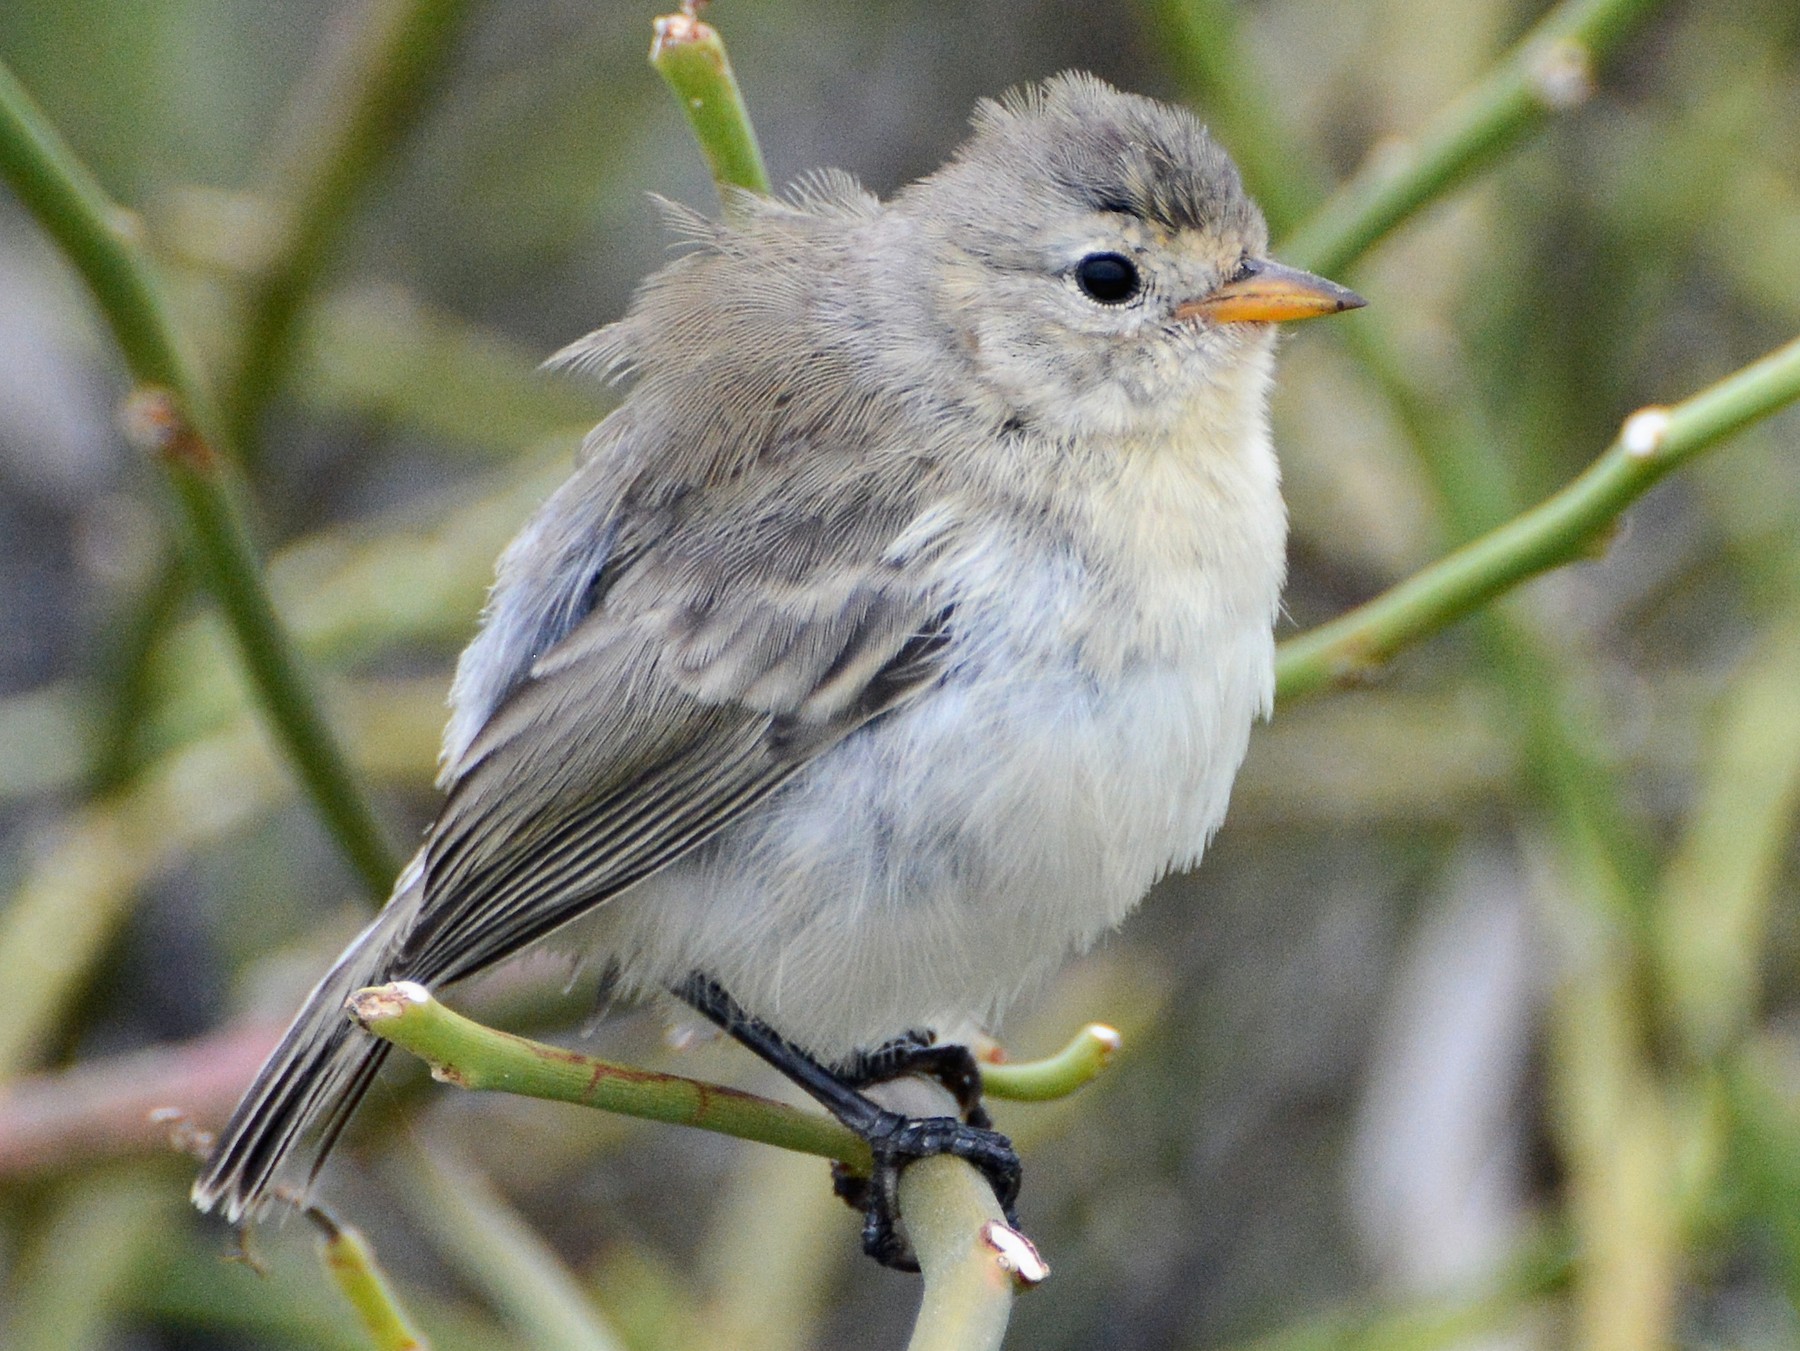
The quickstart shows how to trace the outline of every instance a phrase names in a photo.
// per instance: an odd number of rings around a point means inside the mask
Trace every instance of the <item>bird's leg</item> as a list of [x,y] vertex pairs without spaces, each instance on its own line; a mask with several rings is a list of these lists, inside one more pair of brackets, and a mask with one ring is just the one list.
[[741,1008],[719,984],[697,971],[673,990],[678,997],[788,1077],[869,1144],[875,1165],[869,1179],[847,1178],[841,1169],[834,1170],[838,1192],[864,1211],[863,1250],[883,1264],[902,1270],[917,1271],[917,1259],[899,1230],[898,1178],[904,1167],[919,1159],[947,1153],[964,1159],[979,1169],[990,1183],[1009,1221],[1016,1223],[1014,1206],[1022,1177],[1018,1157],[1009,1140],[994,1130],[946,1116],[911,1118],[879,1106],[850,1083]]

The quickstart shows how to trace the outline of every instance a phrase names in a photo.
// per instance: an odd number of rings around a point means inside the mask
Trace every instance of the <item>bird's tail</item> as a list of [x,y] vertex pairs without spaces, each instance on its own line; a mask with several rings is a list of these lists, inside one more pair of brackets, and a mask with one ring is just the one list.
[[203,1211],[219,1210],[234,1224],[256,1217],[284,1182],[310,1183],[385,1059],[390,1044],[355,1027],[344,1010],[347,998],[357,990],[393,978],[391,965],[398,943],[416,916],[423,892],[416,859],[382,913],[354,940],[312,993],[238,1104],[192,1189],[192,1200]]

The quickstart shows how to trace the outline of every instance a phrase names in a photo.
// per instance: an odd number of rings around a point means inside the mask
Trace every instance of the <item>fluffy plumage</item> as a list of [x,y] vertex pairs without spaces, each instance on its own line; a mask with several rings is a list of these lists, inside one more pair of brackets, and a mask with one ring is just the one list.
[[[944,168],[882,204],[841,176],[817,176],[777,202],[740,197],[722,224],[680,216],[690,250],[646,282],[626,319],[569,348],[562,362],[632,381],[630,398],[590,436],[582,464],[503,555],[482,631],[459,664],[442,768],[446,805],[392,901],[320,986],[234,1117],[194,1194],[235,1218],[256,1210],[292,1156],[323,1157],[379,1062],[381,1047],[346,1025],[340,1005],[355,987],[401,977],[436,984],[473,973],[550,934],[617,967],[628,989],[648,994],[701,969],[796,1043],[829,1060],[910,1030],[980,1022],[1122,917],[1162,872],[1194,863],[1222,818],[1252,720],[1268,710],[1285,526],[1264,408],[1273,344],[1267,325],[1183,321],[1174,306],[1214,290],[1266,247],[1265,230],[1227,158],[1186,114],[1073,75],[977,110],[973,137]],[[1098,249],[1133,258],[1143,283],[1129,304],[1097,304],[1074,280],[1076,263]]]

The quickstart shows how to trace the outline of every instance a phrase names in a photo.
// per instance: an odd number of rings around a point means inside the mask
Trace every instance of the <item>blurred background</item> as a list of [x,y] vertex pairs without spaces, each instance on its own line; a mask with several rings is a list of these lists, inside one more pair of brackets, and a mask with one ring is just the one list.
[[[1800,419],[1790,412],[1744,432],[1637,504],[1603,551],[1418,647],[1370,687],[1292,702],[1257,736],[1226,826],[1200,871],[1164,883],[1122,930],[1017,1011],[1000,1032],[1015,1056],[1045,1054],[1094,1018],[1126,1035],[1114,1068],[1074,1100],[999,1108],[1027,1160],[1022,1216],[1055,1275],[1017,1308],[1010,1346],[1123,1348],[1800,1345],[1800,953],[1793,820],[1800,779]],[[537,372],[547,354],[616,315],[668,247],[650,192],[714,212],[713,187],[675,104],[645,61],[653,6],[582,0],[450,3],[408,50],[426,74],[377,121],[353,173],[322,169],[369,70],[370,35],[413,6],[390,0],[18,0],[0,7],[0,55],[145,232],[235,430],[274,587],[399,844],[426,822],[445,688],[502,544],[565,469],[607,392]],[[16,199],[0,188],[0,1189],[0,1340],[17,1349],[362,1346],[301,1222],[259,1229],[244,1263],[228,1230],[186,1208],[191,1167],[145,1111],[167,1104],[216,1127],[280,1024],[371,905],[251,714],[232,648],[178,562],[163,486],[116,428],[128,377],[82,286]],[[1603,450],[1633,408],[1682,398],[1800,332],[1800,9],[1789,0],[1636,3],[1589,85],[1578,64],[1547,85],[1562,113],[1341,271],[1371,308],[1288,340],[1275,412],[1294,525],[1288,633],[1335,615],[1557,488]],[[401,1072],[375,1091],[321,1195],[368,1234],[437,1346],[829,1348],[903,1345],[918,1287],[864,1260],[819,1161],[551,1104],[459,1094]],[[1434,124],[1546,11],[1518,0],[1186,0],[844,4],[727,0],[715,7],[776,181],[835,164],[884,194],[946,156],[977,97],[1073,66],[1197,109],[1239,156],[1281,239],[1360,166]],[[671,1049],[653,1015],[593,1011],[593,975],[530,959],[453,996],[460,1008],[605,1055],[774,1091],[734,1048]],[[590,1298],[568,1325],[545,1290],[561,1279]]]

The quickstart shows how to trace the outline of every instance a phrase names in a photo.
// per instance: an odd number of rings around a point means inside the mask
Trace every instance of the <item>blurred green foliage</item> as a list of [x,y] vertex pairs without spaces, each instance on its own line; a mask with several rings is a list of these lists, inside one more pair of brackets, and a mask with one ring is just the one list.
[[[1024,1217],[1056,1275],[1016,1311],[1015,1346],[1439,1347],[1489,1339],[1602,1347],[1800,1344],[1800,936],[1794,820],[1800,796],[1800,425],[1792,413],[1755,426],[1637,506],[1602,557],[1537,583],[1406,658],[1383,684],[1287,709],[1258,738],[1214,853],[1012,1019],[1008,1043],[1042,1053],[1092,1017],[1126,1032],[1119,1065],[1077,1101],[1003,1109],[1028,1161]],[[501,544],[559,475],[606,395],[535,374],[540,357],[616,314],[665,249],[648,190],[710,208],[704,164],[644,55],[652,9],[586,0],[482,3],[358,150],[366,169],[305,207],[371,36],[399,3],[29,0],[0,8],[0,54],[115,198],[136,209],[216,380],[239,368],[244,321],[309,209],[330,245],[296,271],[299,306],[245,422],[258,448],[251,481],[273,589],[398,837],[426,820],[443,688]],[[297,1225],[254,1236],[268,1279],[219,1263],[232,1240],[182,1209],[187,1168],[143,1110],[166,1100],[215,1125],[235,1093],[225,1043],[286,1014],[356,921],[355,886],[254,723],[227,643],[172,568],[152,481],[109,428],[125,386],[83,294],[17,203],[0,193],[0,635],[0,1091],[0,1338],[17,1348],[362,1345]],[[1307,330],[1288,346],[1275,410],[1295,528],[1289,608],[1298,628],[1333,616],[1573,478],[1640,404],[1675,402],[1800,332],[1800,8],[1785,0],[1626,5],[1635,22],[1567,107],[1355,264],[1368,324]],[[367,1232],[436,1346],[568,1345],[567,1317],[594,1346],[791,1348],[901,1344],[913,1287],[855,1257],[854,1226],[816,1162],[551,1106],[421,1091],[415,1075],[369,1106],[365,1146],[333,1161],[330,1200]],[[775,179],[836,163],[883,192],[942,159],[974,98],[1072,65],[1202,110],[1297,239],[1329,186],[1436,126],[1543,14],[1518,2],[901,0],[878,6],[726,2],[718,10]],[[468,995],[513,1025],[579,1024],[584,986],[539,960]],[[652,1018],[616,1012],[590,1038],[601,1054],[742,1083],[750,1071],[725,1047],[669,1052]],[[446,1189],[371,1139],[402,1115],[429,1152],[493,1184]]]

